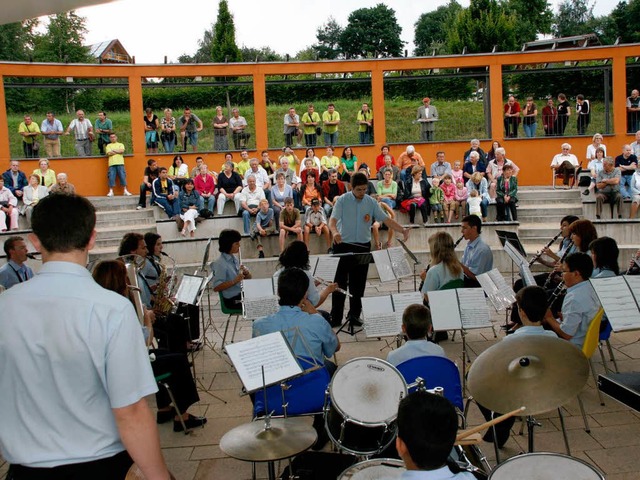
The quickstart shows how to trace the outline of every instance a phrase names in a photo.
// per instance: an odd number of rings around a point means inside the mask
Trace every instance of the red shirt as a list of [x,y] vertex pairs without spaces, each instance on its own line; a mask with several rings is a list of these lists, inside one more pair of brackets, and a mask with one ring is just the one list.
[[207,174],[205,178],[202,177],[202,175],[197,175],[194,179],[194,183],[196,191],[201,194],[213,194],[215,189],[215,182],[212,175]]

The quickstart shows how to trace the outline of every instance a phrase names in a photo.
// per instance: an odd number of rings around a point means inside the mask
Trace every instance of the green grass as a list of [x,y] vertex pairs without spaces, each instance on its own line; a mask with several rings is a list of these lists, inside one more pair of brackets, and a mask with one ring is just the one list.
[[[468,140],[475,137],[482,139],[486,138],[483,106],[483,102],[463,101],[433,101],[438,110],[440,119],[436,128],[436,140],[443,141]],[[415,119],[417,108],[421,105],[414,101],[393,99],[385,102],[387,143],[405,143],[418,142],[420,138],[419,126],[410,123]],[[370,99],[361,100],[338,100],[334,102],[337,110],[341,114],[340,135],[340,145],[358,145],[357,125],[355,119],[363,101]],[[284,145],[283,119],[290,105],[267,105],[268,136],[269,148],[280,148]],[[199,137],[199,151],[210,151],[213,147],[213,137],[212,120],[215,114],[215,109],[193,109],[204,123],[204,128]],[[119,139],[130,151],[131,143],[131,120],[128,112],[114,112],[109,114]],[[23,119],[22,115],[10,114],[8,118],[11,158],[23,158],[21,137],[17,134],[18,126]],[[587,130],[588,137],[597,132],[605,133],[604,104],[592,102],[591,124]],[[250,149],[255,149],[255,127],[253,106],[244,106],[239,109],[248,121],[251,138],[247,144]],[[61,137],[61,149],[63,157],[75,157],[73,135]],[[291,102],[300,116],[305,112],[307,103],[313,103],[313,99],[302,102]],[[565,132],[567,136],[576,134],[576,116],[572,116]],[[64,114],[57,117],[66,129],[75,114]],[[540,100],[537,104],[539,113],[537,136],[544,135],[540,118],[543,104]],[[40,125],[45,117],[44,112],[31,113],[34,120]],[[321,114],[325,110],[326,102],[315,102],[316,110]],[[98,112],[86,112],[87,116],[93,123]],[[143,112],[140,112],[137,128],[143,128]],[[524,137],[524,131],[520,127],[519,135]],[[321,147],[324,143],[321,138],[318,143]],[[97,143],[93,152],[97,154]],[[230,147],[234,147],[230,137]],[[493,113],[502,115],[502,111]],[[338,154],[342,151],[338,148]]]

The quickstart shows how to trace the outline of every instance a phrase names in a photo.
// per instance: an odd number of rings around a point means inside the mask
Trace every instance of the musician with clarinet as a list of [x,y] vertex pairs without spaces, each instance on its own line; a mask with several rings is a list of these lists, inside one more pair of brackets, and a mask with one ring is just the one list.
[[[386,215],[375,199],[367,195],[368,180],[365,174],[358,172],[351,176],[351,191],[344,194],[336,200],[329,223],[329,227],[333,237],[333,254],[356,254],[342,256],[334,280],[342,290],[348,290],[352,295],[347,319],[353,326],[361,326],[363,322],[359,319],[362,309],[361,299],[364,293],[368,269],[368,263],[361,263],[356,256],[369,253],[371,249],[371,226],[374,221],[382,222],[389,228],[404,235],[404,241],[408,240],[410,230],[402,226]],[[332,308],[331,315],[332,321],[336,323],[342,321],[344,310],[345,294],[336,291],[332,295]]]
[[462,266],[455,254],[455,246],[452,236],[446,232],[441,231],[434,234],[429,237],[428,241],[431,258],[430,267],[426,272],[426,276],[423,284],[420,290],[423,295],[425,302],[428,302],[428,292],[438,290],[451,281],[458,279],[463,280],[464,276]]
[[11,236],[5,240],[3,247],[5,253],[7,257],[7,263],[0,268],[0,283],[6,290],[17,284],[22,283],[32,278],[34,274],[32,270],[26,263],[28,258],[33,258],[32,254],[28,254],[28,248],[22,236]]
[[[59,478],[103,480],[123,479],[134,461],[148,479],[171,479],[162,455],[157,427],[145,397],[157,391],[139,321],[130,300],[97,286],[86,267],[88,256],[96,241],[96,215],[94,206],[83,197],[72,195],[51,195],[40,200],[33,212],[31,242],[42,254],[43,267],[33,279],[15,286],[0,296],[0,414],[0,453],[12,465],[10,474],[14,480]],[[24,314],[25,304],[29,305],[29,315]]]
[[475,276],[490,271],[493,267],[493,255],[489,246],[480,237],[482,225],[482,221],[477,215],[468,215],[462,219],[461,226],[461,232],[464,239],[468,241],[462,259],[462,266],[464,274],[464,288],[476,288],[480,286]]

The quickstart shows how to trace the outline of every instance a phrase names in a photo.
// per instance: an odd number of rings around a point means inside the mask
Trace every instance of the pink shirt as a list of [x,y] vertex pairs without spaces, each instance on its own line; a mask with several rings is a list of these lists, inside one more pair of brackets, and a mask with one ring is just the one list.
[[456,187],[453,183],[447,184],[446,183],[442,183],[439,187],[443,190],[444,196],[444,200],[446,201],[450,201],[454,200]]
[[456,186],[454,197],[456,201],[460,201],[465,200],[468,198],[468,193],[467,188],[463,186],[460,190]]
[[456,170],[452,170],[453,185],[454,184],[455,185],[458,181],[459,180],[463,181],[464,184],[465,182],[463,177],[464,171],[461,169],[457,171]]

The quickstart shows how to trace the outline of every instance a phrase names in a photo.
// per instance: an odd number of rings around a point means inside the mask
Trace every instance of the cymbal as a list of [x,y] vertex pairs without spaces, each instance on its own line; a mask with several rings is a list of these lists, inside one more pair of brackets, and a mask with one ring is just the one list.
[[266,431],[264,419],[241,425],[227,432],[220,441],[220,447],[223,452],[231,457],[246,461],[258,462],[279,460],[293,456],[306,450],[316,441],[317,433],[305,418],[272,418],[270,429]]
[[506,412],[525,406],[524,415],[533,415],[553,410],[561,406],[577,396],[586,384],[589,372],[588,361],[581,350],[566,340],[545,336],[528,335],[521,337],[512,337],[505,339],[486,350],[474,361],[469,371],[467,384],[470,392],[478,403],[495,412]]

